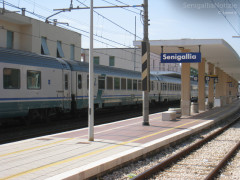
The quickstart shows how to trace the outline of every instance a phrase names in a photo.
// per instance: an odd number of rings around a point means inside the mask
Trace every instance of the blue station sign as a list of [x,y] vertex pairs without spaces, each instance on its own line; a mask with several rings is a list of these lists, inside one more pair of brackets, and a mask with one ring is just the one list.
[[161,53],[161,63],[200,63],[201,61],[201,53],[191,52],[187,53]]

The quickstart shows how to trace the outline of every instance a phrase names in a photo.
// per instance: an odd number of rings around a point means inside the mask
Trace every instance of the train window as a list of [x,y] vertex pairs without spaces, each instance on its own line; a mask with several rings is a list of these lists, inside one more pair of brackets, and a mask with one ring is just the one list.
[[20,71],[19,69],[5,68],[3,70],[3,85],[4,89],[20,89]]
[[82,77],[79,73],[78,78],[78,89],[82,89]]
[[121,90],[126,90],[126,78],[121,78]]
[[68,90],[68,74],[65,74],[65,79],[64,77],[65,81],[65,90]]
[[112,90],[113,88],[113,77],[107,77],[107,88],[108,90]]
[[142,89],[142,81],[140,80],[138,80],[138,90],[141,91]]
[[119,90],[120,88],[120,78],[115,77],[114,80],[114,89]]
[[127,79],[127,88],[128,90],[132,90],[132,79]]
[[137,90],[137,80],[133,80],[133,90]]
[[103,89],[104,91],[105,87],[105,77],[103,76],[99,76],[98,79],[98,87],[99,89]]
[[164,83],[163,86],[164,90],[167,91],[167,83]]
[[153,92],[154,88],[154,83],[155,82],[151,81],[151,89]]
[[27,89],[41,89],[41,73],[40,71],[36,71],[28,70],[27,73]]

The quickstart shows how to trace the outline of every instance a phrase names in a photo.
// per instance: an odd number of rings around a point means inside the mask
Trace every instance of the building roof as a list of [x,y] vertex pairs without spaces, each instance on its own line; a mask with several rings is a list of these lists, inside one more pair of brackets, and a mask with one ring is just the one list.
[[[189,49],[193,52],[199,52],[199,47],[200,45],[200,50],[203,58],[206,58],[206,62],[213,63],[215,67],[219,67],[221,69],[229,75],[238,81],[240,80],[240,58],[238,54],[236,52],[225,40],[221,39],[181,39],[179,40],[151,40],[150,43],[150,51],[154,53],[158,54],[162,53],[162,48],[164,53],[179,53],[181,52],[180,48]],[[134,45],[141,47],[141,41],[136,41],[135,40]],[[198,69],[197,63],[191,63],[191,67]],[[206,64],[206,73],[207,71],[207,63]]]

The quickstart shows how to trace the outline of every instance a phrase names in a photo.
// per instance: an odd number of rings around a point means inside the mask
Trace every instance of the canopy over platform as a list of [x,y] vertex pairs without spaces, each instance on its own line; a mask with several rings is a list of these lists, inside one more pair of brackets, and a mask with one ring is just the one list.
[[[207,62],[211,63],[216,67],[218,67],[235,79],[235,80],[240,81],[240,58],[238,54],[236,52],[225,40],[221,39],[181,39],[179,40],[151,40],[150,43],[150,51],[156,54],[161,54],[163,49],[164,54],[165,53],[180,53],[182,49],[190,49],[190,52],[199,52],[199,48],[202,55],[202,58],[206,58],[206,62]],[[191,67],[198,69],[198,63],[191,63]],[[141,47],[141,41],[135,41],[134,44],[136,46]],[[207,67],[205,69],[207,70]]]

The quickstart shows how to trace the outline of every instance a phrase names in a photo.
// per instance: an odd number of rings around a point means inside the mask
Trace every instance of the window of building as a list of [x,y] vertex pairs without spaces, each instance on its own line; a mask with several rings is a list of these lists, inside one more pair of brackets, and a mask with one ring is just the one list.
[[116,77],[114,79],[114,88],[115,90],[119,90],[120,88],[120,78]]
[[110,56],[109,59],[109,66],[115,66],[115,57],[114,56]]
[[36,71],[28,70],[27,73],[27,89],[41,89],[41,73],[40,71]]
[[99,65],[100,63],[100,58],[97,56],[93,58],[94,64],[95,64]]
[[20,89],[20,70],[18,69],[4,68],[3,71],[3,85],[4,89]]
[[98,79],[98,87],[99,89],[103,89],[104,91],[105,87],[105,77],[103,76],[99,76]]
[[65,81],[65,90],[68,90],[68,74],[65,74],[65,79],[64,77]]
[[48,55],[49,55],[49,50],[47,44],[47,38],[45,37],[41,37],[41,54]]
[[79,73],[78,78],[78,89],[82,89],[82,77]]
[[71,44],[70,47],[70,58],[71,60],[75,60],[75,45]]
[[137,80],[133,80],[133,90],[137,90]]
[[7,48],[13,49],[13,45],[14,33],[11,31],[7,31]]
[[127,88],[128,90],[132,90],[132,79],[127,79]]
[[62,49],[62,45],[61,41],[57,41],[57,57],[59,58],[63,58],[64,56],[63,50]]
[[108,90],[112,90],[113,88],[113,77],[107,77],[107,88]]
[[121,78],[121,90],[126,90],[126,78]]

